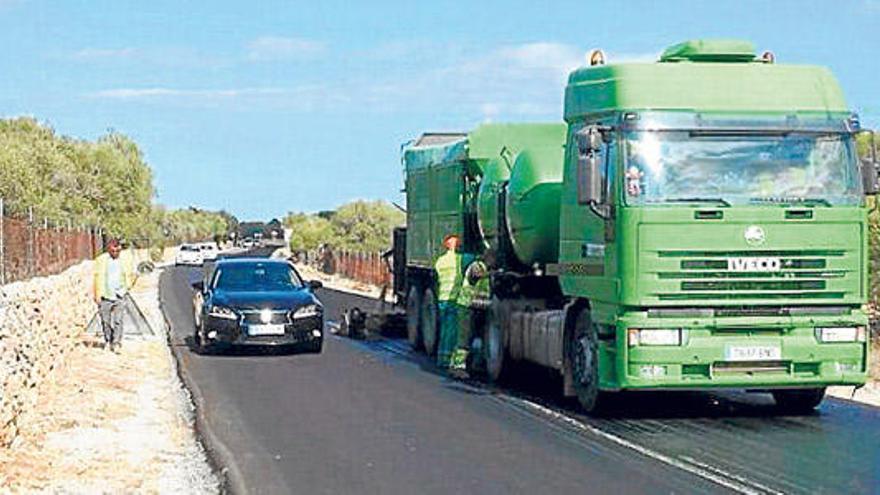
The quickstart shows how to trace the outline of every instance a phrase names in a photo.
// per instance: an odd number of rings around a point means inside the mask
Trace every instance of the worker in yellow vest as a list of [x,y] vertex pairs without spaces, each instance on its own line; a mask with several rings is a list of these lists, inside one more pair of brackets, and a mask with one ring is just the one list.
[[467,365],[472,336],[475,327],[478,323],[478,319],[485,311],[488,306],[490,294],[489,285],[489,273],[487,265],[483,260],[478,259],[468,264],[465,272],[458,302],[458,320],[459,328],[456,348],[453,354],[450,366],[450,373],[460,377],[467,377]]
[[459,252],[460,244],[460,238],[453,233],[444,238],[443,244],[447,250],[436,261],[434,266],[437,278],[437,294],[439,318],[439,330],[440,336],[437,355],[438,366],[445,368],[449,367],[458,339],[458,301],[463,280],[462,265],[462,256]]
[[120,242],[116,239],[111,239],[107,245],[107,251],[96,258],[94,268],[94,300],[98,305],[102,326],[105,348],[117,352],[121,344],[123,332],[123,299],[134,284],[136,279],[134,270],[132,253],[122,253]]

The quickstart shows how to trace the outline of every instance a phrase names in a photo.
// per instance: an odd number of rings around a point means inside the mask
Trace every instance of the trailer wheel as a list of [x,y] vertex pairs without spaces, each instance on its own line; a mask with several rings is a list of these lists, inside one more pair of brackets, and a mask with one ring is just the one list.
[[795,414],[807,414],[813,411],[823,401],[826,390],[823,386],[822,388],[818,388],[783,390],[776,390],[771,392],[777,405],[782,410]]
[[421,327],[421,293],[418,287],[414,285],[409,288],[406,301],[406,313],[407,335],[409,343],[413,350],[419,350],[422,348]]
[[510,365],[505,346],[503,325],[500,312],[501,310],[497,301],[493,300],[493,302],[488,310],[486,315],[485,336],[483,343],[484,355],[487,376],[490,382],[499,382],[505,377],[506,372]]
[[568,348],[570,353],[569,358],[572,370],[573,385],[580,405],[588,413],[598,412],[603,394],[599,390],[599,371],[598,336],[595,325],[592,324],[591,318],[588,310],[584,310],[578,315],[570,344]]
[[421,333],[423,346],[426,354],[430,356],[434,356],[437,350],[438,336],[438,306],[435,291],[431,288],[426,288],[423,294],[421,304]]

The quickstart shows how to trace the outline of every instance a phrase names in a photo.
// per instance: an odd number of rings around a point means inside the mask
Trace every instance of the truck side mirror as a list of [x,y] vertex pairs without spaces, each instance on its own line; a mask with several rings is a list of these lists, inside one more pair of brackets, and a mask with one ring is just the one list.
[[604,140],[602,133],[598,126],[587,126],[577,132],[575,137],[577,146],[577,195],[579,204],[595,204],[601,202],[602,187],[600,170],[601,162],[601,152]]
[[869,130],[859,132],[862,135],[868,135],[866,140],[869,147],[869,151],[868,156],[860,160],[861,168],[861,172],[863,183],[863,188],[866,195],[876,195],[880,186],[878,183],[878,171],[880,171],[880,165],[877,161],[875,138],[874,131]]

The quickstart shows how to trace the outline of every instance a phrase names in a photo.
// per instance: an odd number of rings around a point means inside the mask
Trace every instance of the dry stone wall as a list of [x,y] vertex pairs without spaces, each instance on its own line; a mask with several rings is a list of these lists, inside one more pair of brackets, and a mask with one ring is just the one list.
[[92,261],[85,261],[59,274],[10,284],[0,287],[0,445],[9,446],[14,440],[18,432],[18,423],[22,414],[32,409],[36,403],[40,386],[62,362],[64,355],[82,340],[81,336],[96,309],[91,294]]
[[[83,340],[82,335],[97,309],[92,297],[93,260],[80,263],[58,274],[0,286],[0,448],[11,445],[19,431],[19,421],[25,413],[33,409],[37,401],[40,386],[62,362],[66,353]],[[149,258],[147,250],[137,250],[134,258],[136,264]],[[170,248],[163,253],[166,259],[173,255],[174,249]]]

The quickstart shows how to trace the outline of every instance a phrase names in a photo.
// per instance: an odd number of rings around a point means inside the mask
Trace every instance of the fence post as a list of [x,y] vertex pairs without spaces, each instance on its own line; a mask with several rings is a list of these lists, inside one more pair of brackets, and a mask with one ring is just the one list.
[[27,271],[28,279],[34,275],[34,237],[35,233],[33,225],[34,221],[33,207],[28,207],[28,222],[26,228],[28,237],[27,242]]
[[0,285],[5,285],[6,281],[5,249],[5,207],[3,198],[0,198]]

